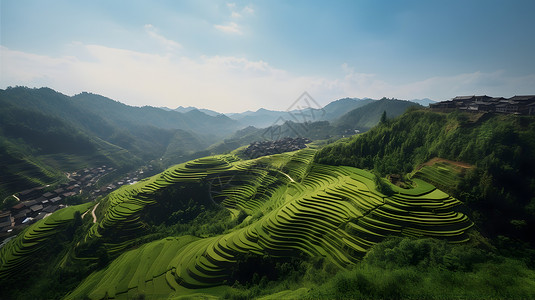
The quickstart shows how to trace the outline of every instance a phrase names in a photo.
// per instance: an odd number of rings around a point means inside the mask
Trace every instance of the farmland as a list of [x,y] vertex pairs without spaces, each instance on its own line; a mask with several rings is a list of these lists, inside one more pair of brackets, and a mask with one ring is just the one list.
[[[356,168],[329,166],[313,163],[315,150],[304,149],[299,151],[247,160],[242,160],[233,155],[224,155],[202,158],[172,167],[161,173],[136,184],[123,187],[108,196],[99,207],[100,216],[84,237],[85,242],[101,240],[110,257],[116,257],[107,268],[89,275],[67,298],[87,297],[94,299],[109,297],[126,298],[141,294],[176,296],[199,293],[217,293],[235,281],[231,272],[243,256],[282,258],[300,255],[307,257],[322,257],[338,268],[346,268],[359,262],[372,247],[392,235],[415,237],[437,237],[452,243],[462,243],[468,241],[467,231],[473,224],[465,215],[454,210],[461,202],[421,180],[414,178],[415,186],[412,190],[392,186],[394,193],[388,196],[377,191],[373,174]],[[207,199],[197,196],[207,205],[211,202],[233,212],[229,218],[238,218],[240,213],[248,216],[234,228],[221,234],[203,238],[190,236],[170,237],[150,242],[130,251],[135,238],[148,233],[147,216],[143,214],[158,204],[158,193],[184,185],[208,187]]]

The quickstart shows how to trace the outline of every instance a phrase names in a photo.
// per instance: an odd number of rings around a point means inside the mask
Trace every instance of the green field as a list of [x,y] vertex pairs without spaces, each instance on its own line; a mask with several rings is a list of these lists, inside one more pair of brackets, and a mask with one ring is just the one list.
[[83,212],[89,209],[95,203],[87,203],[85,204],[68,207],[61,209],[49,216],[31,225],[5,246],[0,249],[0,280],[3,280],[12,275],[20,272],[26,268],[31,268],[33,262],[39,259],[39,251],[48,246],[49,241],[57,234],[64,230],[66,226],[73,222],[75,213],[78,212]]
[[[175,297],[194,294],[217,295],[231,283],[231,271],[242,255],[256,256],[285,257],[300,255],[324,258],[343,269],[360,261],[371,247],[392,235],[416,237],[426,236],[440,238],[453,243],[461,243],[469,240],[466,232],[473,224],[464,214],[454,211],[460,202],[421,180],[415,178],[416,188],[407,190],[392,186],[395,194],[387,196],[377,191],[373,174],[356,168],[328,166],[312,163],[315,150],[304,150],[243,161],[232,155],[207,157],[175,166],[137,184],[124,187],[114,192],[101,202],[98,222],[87,233],[84,241],[102,240],[111,257],[119,256],[107,267],[90,275],[66,298],[73,299],[87,297],[97,300],[104,297],[127,298],[142,294],[153,297]],[[136,237],[144,235],[148,229],[144,214],[152,206],[157,205],[157,193],[169,188],[188,184],[209,186],[211,201],[234,212],[234,219],[241,210],[249,216],[239,226],[222,234],[204,238],[188,236],[172,237],[147,243],[130,251]]]

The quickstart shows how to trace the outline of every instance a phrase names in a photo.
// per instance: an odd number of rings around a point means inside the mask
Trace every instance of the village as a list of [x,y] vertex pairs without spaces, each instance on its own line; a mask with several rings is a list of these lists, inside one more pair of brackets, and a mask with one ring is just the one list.
[[103,196],[123,185],[134,184],[152,171],[152,164],[129,173],[120,179],[104,185],[99,184],[99,180],[104,176],[118,170],[114,168],[103,165],[102,166],[93,168],[86,168],[77,172],[65,173],[69,181],[54,187],[49,186],[42,186],[22,191],[13,195],[20,202],[10,208],[0,211],[0,240],[17,233],[29,225],[47,217],[56,211],[67,206],[70,200],[77,196],[85,195],[84,202],[93,201],[100,196]]
[[243,152],[243,154],[250,158],[255,158],[267,155],[277,154],[285,152],[294,151],[308,147],[305,144],[312,142],[307,138],[298,137],[300,138],[284,138],[279,140],[271,141],[252,142]]
[[430,108],[433,110],[447,112],[456,110],[472,112],[492,112],[508,114],[527,115],[535,115],[535,95],[516,96],[509,98],[484,96],[457,96],[451,100],[443,101],[436,103],[430,104]]

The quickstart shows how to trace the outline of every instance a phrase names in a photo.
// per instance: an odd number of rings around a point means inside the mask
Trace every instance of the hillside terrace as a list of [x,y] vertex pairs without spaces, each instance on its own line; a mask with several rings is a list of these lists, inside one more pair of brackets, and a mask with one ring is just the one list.
[[508,114],[529,115],[535,115],[535,95],[516,96],[509,98],[484,96],[458,96],[450,100],[438,102],[430,105],[431,110],[444,111],[451,111],[456,110],[472,112],[492,112]]

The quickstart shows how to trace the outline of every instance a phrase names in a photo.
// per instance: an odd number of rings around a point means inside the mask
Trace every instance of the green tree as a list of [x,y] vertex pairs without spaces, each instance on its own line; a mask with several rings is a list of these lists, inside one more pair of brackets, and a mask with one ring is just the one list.
[[387,117],[386,110],[384,110],[381,116],[380,122],[381,124],[385,124],[387,120]]

